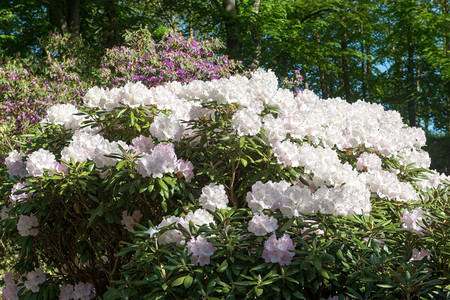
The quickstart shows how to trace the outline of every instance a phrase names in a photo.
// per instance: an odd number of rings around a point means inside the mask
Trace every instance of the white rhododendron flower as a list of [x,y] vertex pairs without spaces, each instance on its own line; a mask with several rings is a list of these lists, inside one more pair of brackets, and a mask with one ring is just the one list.
[[20,193],[16,194],[16,192],[21,191],[28,190],[25,184],[19,182],[12,187],[11,192],[10,199],[12,204],[16,204],[16,202],[21,201],[30,197],[30,195],[26,193]]
[[256,235],[257,236],[263,236],[267,234],[268,233],[274,232],[278,227],[277,221],[274,217],[270,217],[266,215],[263,213],[256,213],[249,222],[248,227],[248,231]]
[[140,82],[135,83],[129,82],[121,89],[121,104],[128,106],[132,108],[135,108],[143,105],[148,91],[147,87],[145,86]]
[[149,137],[148,137],[141,135],[137,137],[135,137],[132,141],[132,145],[134,150],[138,153],[146,152],[150,153],[154,146],[153,140]]
[[159,143],[161,144],[156,145],[150,154],[145,153],[137,162],[137,169],[138,173],[145,177],[161,178],[165,173],[174,173],[177,163],[177,158],[174,149],[174,145],[171,143],[165,144]]
[[90,283],[79,282],[74,286],[73,297],[74,299],[87,300],[95,298],[95,291],[94,286]]
[[358,158],[356,165],[357,170],[362,171],[366,171],[373,172],[380,171],[381,169],[382,162],[378,155],[371,153],[363,152]]
[[138,210],[134,210],[132,215],[129,215],[127,210],[126,210],[122,212],[122,219],[121,223],[125,228],[127,231],[131,232],[133,231],[134,223],[138,223],[143,216],[142,213]]
[[55,166],[57,163],[55,155],[49,151],[42,148],[30,154],[26,162],[26,168],[28,172],[31,176],[35,176],[35,177],[44,175],[44,169],[54,170]]
[[212,183],[202,188],[202,193],[198,201],[201,202],[203,207],[211,211],[218,209],[226,208],[229,201],[224,186]]
[[423,249],[417,250],[419,249],[413,249],[412,253],[412,257],[411,257],[410,261],[419,261],[425,258],[427,258],[429,261],[431,258],[431,254],[428,249]]
[[246,198],[247,203],[249,208],[254,212],[259,212],[265,209],[269,209],[275,211],[279,206],[279,204],[283,196],[283,192],[291,185],[285,181],[281,181],[277,183],[270,181],[263,183],[259,181],[252,186],[252,191],[247,193]]
[[236,131],[238,136],[255,135],[259,133],[262,125],[259,115],[253,112],[248,109],[241,109],[234,114],[232,118],[231,127]]
[[180,220],[180,224],[184,227],[189,231],[189,222],[191,222],[195,225],[199,227],[203,225],[210,225],[208,224],[213,223],[215,224],[213,216],[205,209],[198,209],[193,212],[189,212],[184,218]]
[[191,181],[194,176],[194,171],[193,173],[194,167],[193,165],[190,161],[186,161],[182,159],[179,159],[176,164],[174,172],[179,176],[183,176],[188,183]]
[[154,121],[150,127],[150,133],[159,141],[166,141],[170,140],[179,141],[183,133],[183,127],[180,123],[175,117],[171,116],[167,116],[163,113],[159,113],[154,119]]
[[88,107],[95,108],[99,108],[106,109],[106,105],[109,101],[109,97],[106,90],[102,88],[96,86],[94,87],[89,89],[86,93],[84,97],[84,104]]
[[80,128],[81,124],[85,117],[81,115],[74,115],[79,113],[79,111],[74,105],[70,104],[57,104],[50,107],[47,111],[47,117],[43,120],[47,123],[58,125],[63,125],[66,129],[70,129],[75,130]]

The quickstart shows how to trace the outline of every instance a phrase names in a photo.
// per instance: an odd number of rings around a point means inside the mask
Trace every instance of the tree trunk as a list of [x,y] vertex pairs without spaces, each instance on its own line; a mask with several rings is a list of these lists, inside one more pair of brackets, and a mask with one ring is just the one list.
[[108,19],[108,28],[106,32],[105,47],[105,48],[109,48],[113,47],[116,43],[116,39],[117,31],[116,32],[118,18],[116,10],[114,4],[114,0],[109,1],[104,4],[106,4],[104,8]]
[[259,11],[261,0],[255,0],[253,5],[253,9],[254,19],[252,24],[251,25],[251,31],[252,39],[254,43],[255,47],[253,55],[254,55],[251,65],[252,70],[253,69],[257,69],[260,65],[261,53],[261,35],[259,31],[258,24],[258,19]]
[[67,0],[68,6],[68,16],[67,16],[69,27],[70,33],[77,36],[80,34],[80,0]]
[[417,116],[416,107],[416,97],[414,87],[414,50],[412,47],[410,34],[408,34],[408,48],[407,66],[406,86],[405,84],[407,99],[407,109],[409,124],[412,127],[416,126],[416,114]]
[[[447,58],[450,54],[450,24],[446,22],[443,32],[443,36],[444,54]],[[445,94],[447,109],[447,134],[450,135],[450,86],[449,88],[450,83],[448,79],[444,83],[446,87],[445,88],[446,92]],[[447,0],[443,0],[442,7],[442,15],[446,17],[449,11],[448,8],[449,3]]]
[[236,5],[236,0],[223,0],[224,14],[224,23],[226,30],[226,43],[228,55],[232,58],[237,58],[240,54],[240,43],[239,30],[239,26],[237,18]]
[[349,74],[348,62],[347,60],[346,53],[348,46],[348,38],[346,30],[344,29],[342,36],[341,44],[342,66],[342,75],[343,85],[345,100],[349,102],[352,102],[350,91]]
[[[323,99],[327,99],[329,97],[328,88],[325,81],[325,73],[322,67],[319,64],[318,71],[319,69],[320,82],[321,90]],[[318,48],[320,45],[320,38],[316,33],[315,38],[315,40],[317,44]]]
[[50,23],[57,27],[61,33],[70,33],[74,35],[80,35],[80,0],[69,0],[63,1],[53,0],[49,0],[48,12]]
[[50,23],[57,27],[60,31],[62,33],[68,33],[69,31],[69,25],[63,12],[60,6],[59,5],[59,1],[57,0],[50,0],[49,2],[49,6],[48,10],[49,15]]
[[366,69],[367,63],[367,59],[365,43],[364,31],[364,27],[362,25],[360,28],[361,35],[361,39],[360,46],[362,56],[361,61],[361,98],[364,100],[368,99],[367,98],[367,67]]

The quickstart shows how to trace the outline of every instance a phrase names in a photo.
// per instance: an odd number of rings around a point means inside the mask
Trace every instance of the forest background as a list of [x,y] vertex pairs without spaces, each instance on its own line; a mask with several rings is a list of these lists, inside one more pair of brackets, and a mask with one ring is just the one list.
[[[302,88],[311,89],[323,98],[340,97],[352,103],[359,99],[382,104],[387,108],[397,110],[410,126],[421,126],[427,134],[427,150],[432,158],[432,169],[450,174],[450,55],[450,19],[446,0],[267,0],[93,0],[15,0],[0,2],[0,68],[6,69],[19,66],[36,77],[53,77],[51,65],[59,60],[76,73],[77,79],[88,87],[95,85],[102,74],[102,59],[108,50],[125,43],[125,32],[147,27],[156,42],[166,33],[174,30],[187,38],[202,40],[218,39],[225,44],[220,50],[230,58],[241,61],[243,70],[261,68],[274,70],[279,78],[294,77],[297,69],[303,77]],[[20,94],[9,96],[4,83],[0,81],[0,106],[13,98],[20,102]],[[52,39],[54,32],[68,35],[57,43]],[[78,94],[85,92],[80,85]],[[7,122],[6,115],[0,121]]]

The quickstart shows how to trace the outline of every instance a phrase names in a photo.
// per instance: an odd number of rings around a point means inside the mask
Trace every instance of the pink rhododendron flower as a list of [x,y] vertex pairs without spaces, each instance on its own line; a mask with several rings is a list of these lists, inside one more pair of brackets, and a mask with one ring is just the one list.
[[212,242],[208,242],[206,238],[199,235],[197,238],[192,237],[190,241],[187,244],[188,254],[192,254],[191,259],[191,263],[202,266],[206,265],[210,263],[210,258],[214,253],[217,248],[213,246]]
[[132,144],[136,152],[139,153],[145,152],[150,153],[154,146],[153,140],[149,137],[148,137],[141,135],[137,137],[136,137],[132,140]]
[[189,161],[186,161],[182,159],[179,159],[176,164],[174,172],[178,174],[180,174],[185,178],[186,182],[190,182],[194,176],[194,171],[193,173],[194,168],[193,164]]
[[419,249],[413,249],[412,253],[412,257],[411,257],[410,261],[419,261],[426,257],[428,260],[431,259],[431,254],[427,249],[423,249],[417,250]]
[[421,227],[421,226],[426,218],[425,215],[426,212],[421,209],[423,208],[416,208],[410,212],[406,211],[400,219],[403,222],[402,227],[407,230],[410,231],[423,235],[425,229]]
[[142,213],[138,210],[135,210],[131,216],[129,215],[127,210],[126,210],[122,212],[122,219],[121,223],[125,228],[127,230],[131,232],[133,229],[134,223],[139,222],[139,220],[143,217]]
[[86,283],[80,282],[74,286],[73,297],[76,300],[86,300],[93,299],[95,296],[95,290],[92,284],[90,283]]
[[27,279],[24,283],[25,288],[35,293],[39,292],[39,284],[41,284],[46,281],[46,276],[40,268],[37,269],[37,270],[29,272],[25,276]]
[[2,294],[2,299],[9,300],[19,300],[18,293],[20,289],[16,283],[16,279],[13,273],[9,272],[6,272],[5,271],[3,281],[4,279],[5,285],[1,290]]
[[17,228],[21,236],[36,236],[38,233],[38,229],[32,227],[36,227],[39,225],[38,222],[37,217],[32,214],[29,216],[25,215],[21,215],[17,224]]
[[288,265],[291,261],[295,254],[292,252],[295,248],[291,239],[288,234],[284,234],[281,238],[277,239],[275,233],[264,242],[264,248],[262,256],[267,264],[269,262],[274,263],[278,263],[281,265]]

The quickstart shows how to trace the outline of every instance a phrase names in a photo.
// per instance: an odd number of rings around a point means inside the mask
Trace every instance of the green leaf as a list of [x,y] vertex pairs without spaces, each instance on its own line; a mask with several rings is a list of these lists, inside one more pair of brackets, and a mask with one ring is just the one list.
[[193,281],[193,277],[189,275],[185,276],[183,283],[183,284],[185,288],[189,288],[192,285]]
[[173,287],[175,287],[183,284],[185,279],[185,276],[181,276],[183,277],[180,277],[173,281],[172,286]]
[[222,263],[217,270],[217,272],[221,273],[225,271],[228,267],[228,261],[226,260],[222,262]]

